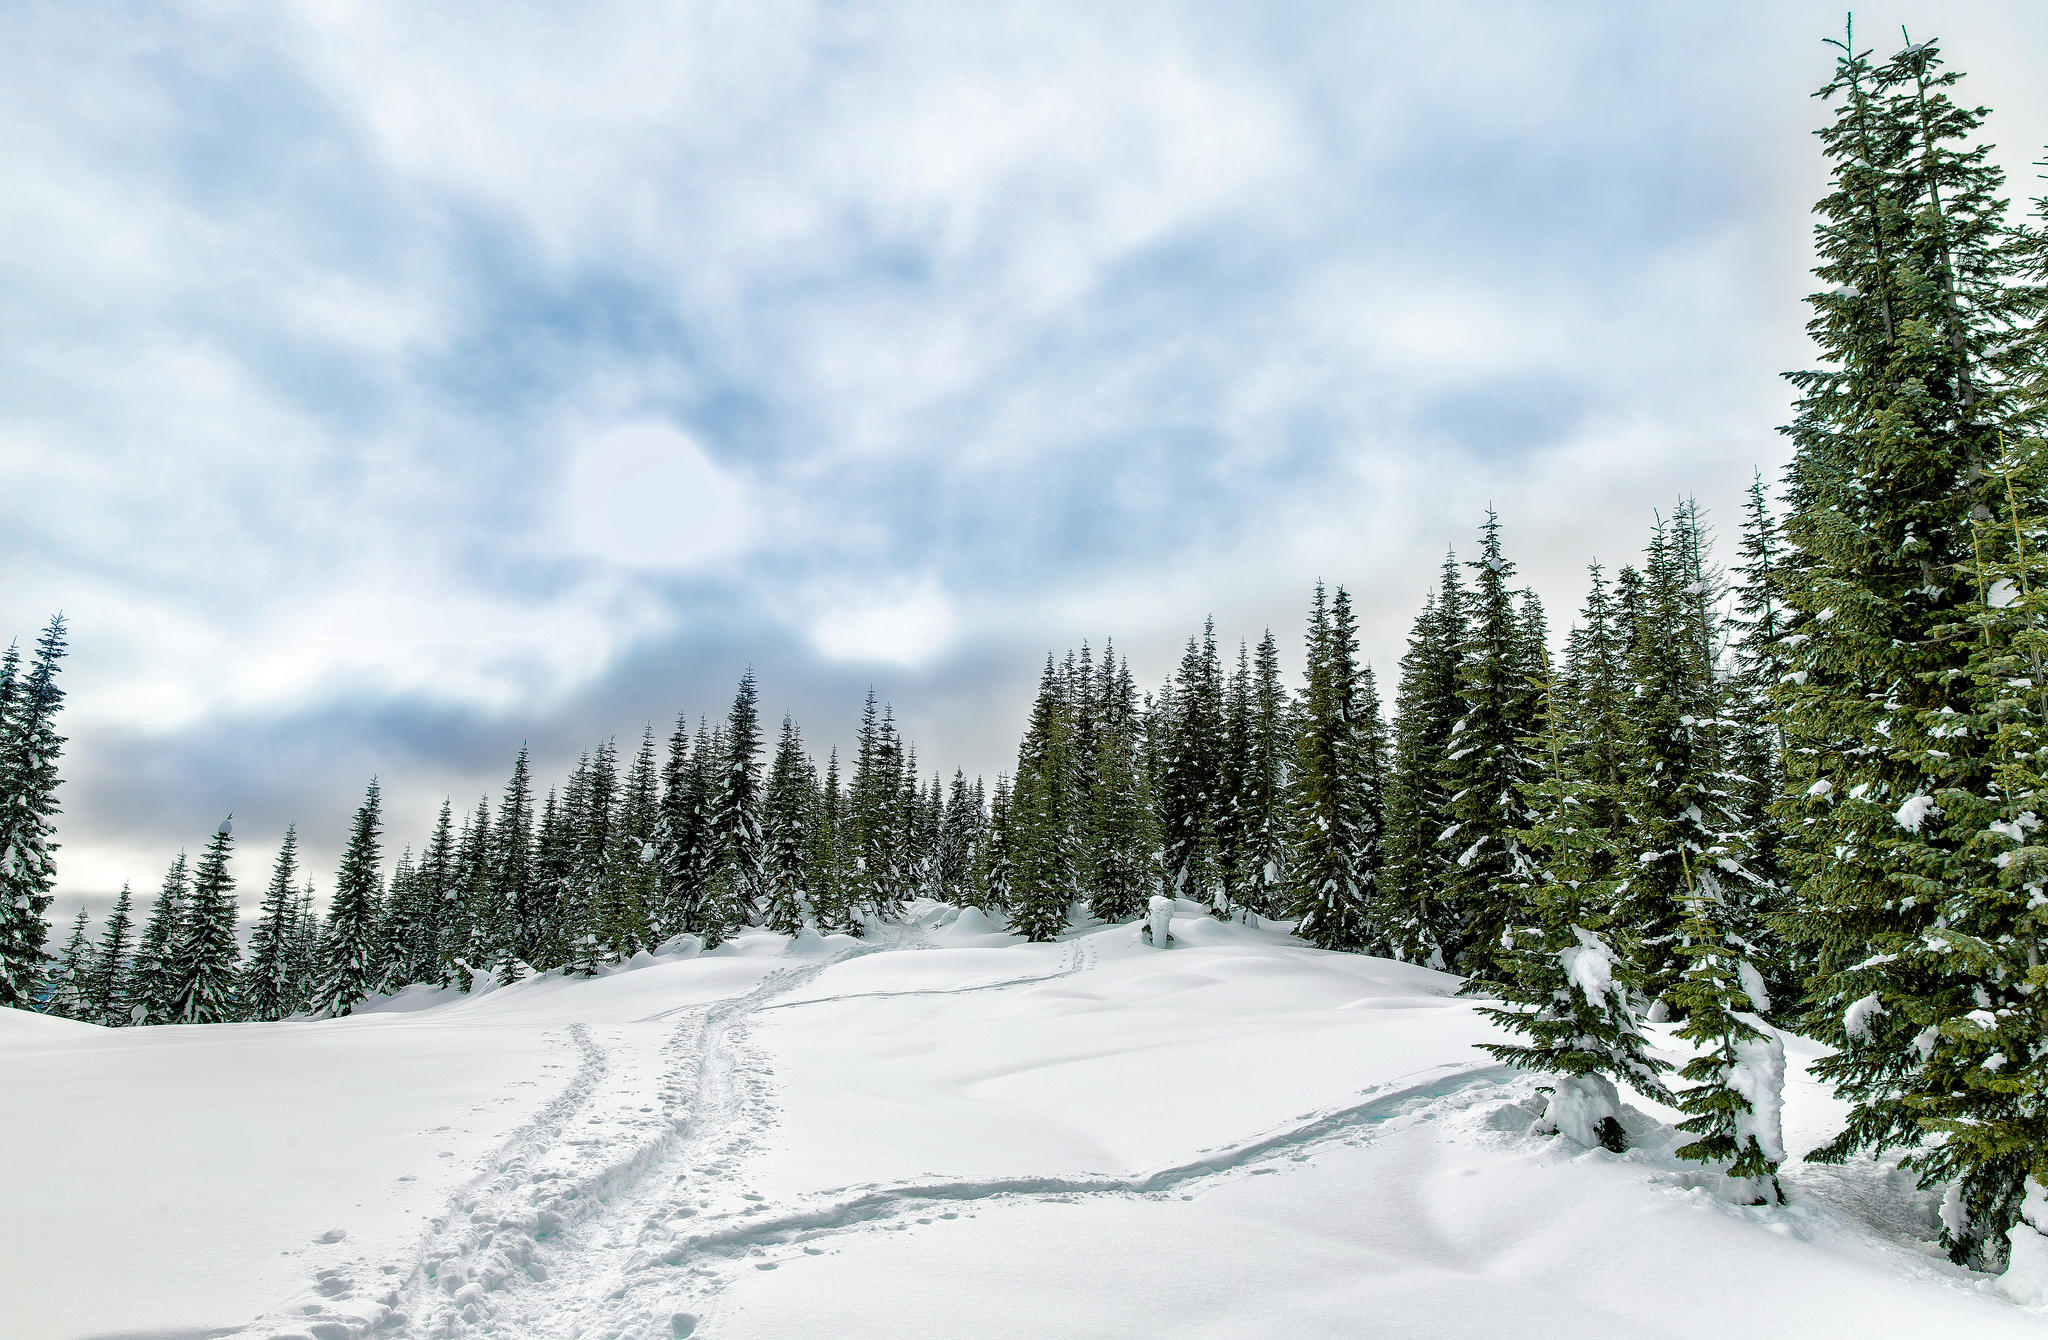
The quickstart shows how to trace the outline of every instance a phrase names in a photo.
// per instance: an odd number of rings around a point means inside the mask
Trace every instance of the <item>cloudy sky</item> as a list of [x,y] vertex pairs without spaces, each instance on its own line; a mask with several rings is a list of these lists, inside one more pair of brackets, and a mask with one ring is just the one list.
[[[1273,626],[1294,660],[1312,581],[1350,585],[1384,674],[1448,544],[1467,545],[1486,504],[1500,508],[1511,554],[1564,622],[1589,559],[1629,559],[1657,508],[1693,491],[1730,532],[1741,487],[1783,463],[1784,370],[1802,363],[1809,209],[1823,176],[1811,139],[1840,4],[890,4],[370,5],[7,5],[0,18],[0,632],[27,638],[59,607],[73,627],[60,905],[154,882],[232,808],[252,897],[284,823],[297,821],[324,890],[349,812],[373,772],[394,800],[393,842],[419,841],[440,798],[498,788],[522,739],[550,781],[597,739],[724,708],[749,661],[771,716],[793,711],[816,749],[847,740],[867,686],[893,702],[928,766],[1005,767],[1044,653],[1113,636],[1152,685],[1206,613],[1229,643]],[[1859,32],[1943,37],[2024,196],[2048,131],[2048,4],[1868,4]]]

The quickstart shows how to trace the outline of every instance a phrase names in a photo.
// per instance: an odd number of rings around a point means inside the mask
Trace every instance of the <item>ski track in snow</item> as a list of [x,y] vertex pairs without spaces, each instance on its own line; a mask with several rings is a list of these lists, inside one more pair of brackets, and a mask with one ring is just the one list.
[[750,1041],[750,1020],[766,1010],[845,1000],[952,994],[1019,988],[1072,976],[1096,964],[1096,946],[1074,939],[1053,973],[966,986],[777,1002],[838,963],[873,952],[929,947],[919,927],[899,937],[774,972],[739,997],[662,1012],[639,1022],[679,1018],[661,1048],[658,1080],[623,1047],[609,1052],[588,1024],[569,1026],[581,1060],[565,1087],[463,1186],[403,1263],[319,1271],[312,1285],[239,1333],[276,1340],[352,1340],[364,1336],[652,1340],[695,1335],[731,1276],[744,1268],[768,1269],[820,1239],[862,1230],[885,1231],[957,1217],[962,1206],[1008,1201],[1186,1194],[1229,1174],[1269,1172],[1273,1163],[1306,1162],[1316,1145],[1363,1142],[1384,1122],[1469,1099],[1475,1089],[1506,1084],[1515,1072],[1503,1065],[1437,1066],[1417,1083],[1384,1086],[1343,1107],[1302,1116],[1296,1123],[1240,1144],[1207,1149],[1195,1160],[1137,1175],[1081,1174],[859,1185],[776,1206],[748,1190],[741,1164],[775,1120],[771,1068]]

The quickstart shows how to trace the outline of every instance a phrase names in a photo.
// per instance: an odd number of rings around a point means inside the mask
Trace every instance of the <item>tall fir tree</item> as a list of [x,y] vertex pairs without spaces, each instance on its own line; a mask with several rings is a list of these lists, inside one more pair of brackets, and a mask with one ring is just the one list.
[[38,640],[28,670],[15,683],[13,649],[0,673],[7,687],[0,701],[0,1006],[27,1007],[41,972],[48,930],[46,919],[55,877],[54,820],[60,809],[56,794],[60,782],[58,764],[65,738],[56,732],[56,720],[65,696],[56,681],[67,645],[63,615],[54,615]]
[[[1202,637],[1188,639],[1167,711],[1159,719],[1164,732],[1157,795],[1163,853],[1163,881],[1168,895],[1202,901],[1211,898],[1215,872],[1215,809],[1223,749],[1221,677],[1212,620],[1206,622]],[[1020,768],[1017,786],[1025,782]]]
[[803,750],[800,731],[792,719],[785,714],[769,774],[764,801],[767,893],[762,924],[778,934],[793,935],[802,929],[813,904],[811,823],[816,801],[817,784],[812,765]]
[[853,882],[847,863],[845,843],[846,827],[846,802],[836,746],[829,751],[825,774],[820,786],[811,837],[810,867],[812,872],[814,910],[821,932],[856,932],[859,925]]
[[311,1002],[313,1010],[328,1016],[345,1016],[380,988],[386,967],[379,959],[382,946],[378,931],[381,908],[381,792],[374,777],[355,816],[342,857],[324,933],[320,977]]
[[455,836],[452,813],[452,798],[445,796],[418,871],[420,912],[408,953],[414,966],[415,979],[443,986],[453,985],[457,978],[448,950],[459,934],[459,892],[456,885]]
[[131,1020],[138,1024],[166,1024],[174,1021],[176,956],[181,939],[189,883],[187,855],[182,849],[169,867],[142,934],[131,976]]
[[1240,894],[1245,910],[1256,915],[1271,915],[1279,907],[1286,878],[1287,852],[1287,801],[1294,740],[1294,724],[1291,699],[1282,681],[1277,641],[1270,629],[1265,630],[1254,657],[1251,715],[1245,773],[1239,800],[1248,808],[1243,822],[1246,872]]
[[1017,838],[1013,815],[1012,792],[1007,776],[999,774],[991,799],[988,839],[983,848],[976,879],[976,905],[985,912],[1007,915],[1012,908],[1016,865]]
[[293,924],[298,910],[298,862],[295,826],[287,826],[259,912],[240,989],[244,1017],[259,1021],[280,1020],[294,1008]]
[[764,829],[757,686],[751,666],[743,673],[727,720],[720,795],[715,829],[721,849],[720,869],[710,891],[710,905],[703,923],[708,944],[715,944],[757,920],[768,896],[767,850]]
[[948,793],[940,830],[938,851],[936,896],[943,902],[964,907],[971,899],[970,891],[974,850],[982,817],[973,799],[963,771],[957,768]]
[[1289,872],[1297,934],[1322,949],[1374,949],[1379,938],[1372,920],[1374,884],[1379,865],[1378,705],[1369,670],[1359,664],[1355,621],[1347,592],[1340,586],[1331,600],[1317,583],[1307,637],[1308,679],[1293,774],[1293,831]]
[[130,1023],[130,985],[132,978],[133,926],[131,889],[125,881],[103,928],[95,960],[93,977],[88,992],[91,1021],[115,1028]]
[[1443,945],[1455,953],[1466,933],[1460,908],[1444,897],[1451,861],[1442,836],[1454,823],[1449,742],[1463,714],[1460,657],[1466,635],[1466,599],[1455,554],[1447,554],[1440,583],[1415,621],[1402,662],[1385,807],[1383,920],[1393,953],[1407,960],[1448,966]]
[[239,951],[236,929],[235,883],[228,865],[232,848],[231,821],[222,821],[195,869],[176,954],[175,985],[171,1002],[172,1017],[179,1023],[218,1023],[236,1019]]
[[90,1016],[90,983],[95,967],[95,950],[87,931],[89,913],[81,907],[75,915],[70,932],[57,956],[50,964],[45,985],[38,992],[46,1012],[77,1020],[88,1020]]
[[1850,1107],[1841,1133],[1811,1157],[1836,1162],[1863,1150],[1910,1149],[1904,1165],[1959,1190],[1943,1234],[1954,1259],[1985,1267],[1999,1264],[2024,1182],[2010,1170],[1975,1164],[1925,1118],[1973,1047],[1971,1015],[2013,992],[1952,951],[1948,926],[1973,914],[1975,814],[1931,797],[1990,794],[1994,760],[1981,746],[1959,747],[1946,722],[1972,713],[1971,639],[1951,635],[1975,606],[1971,521],[1997,516],[1996,440],[2011,407],[2000,372],[2017,342],[2023,305],[1997,171],[1975,139],[1982,113],[1956,105],[1937,44],[1921,43],[1874,67],[1849,36],[1822,96],[1835,116],[1819,133],[1832,184],[1816,208],[1820,283],[1808,326],[1822,365],[1790,376],[1798,392],[1787,481],[1783,594],[1789,667],[1778,691],[1786,729],[1787,797],[1781,802],[1804,951],[1815,964],[1805,1028],[1831,1050],[1811,1067]]
[[1143,761],[1143,724],[1139,715],[1136,688],[1127,663],[1115,660],[1113,644],[1106,644],[1102,671],[1098,679],[1092,802],[1087,818],[1087,850],[1082,858],[1091,870],[1090,913],[1106,923],[1128,922],[1142,915],[1148,897],[1158,884],[1153,813]]
[[1008,909],[1012,929],[1030,941],[1050,940],[1067,927],[1071,905],[1077,894],[1071,722],[1062,679],[1052,657],[1048,655],[1028,727],[1020,748],[1017,775],[1012,791],[1009,819],[1014,841],[1014,858]]
[[1489,960],[1501,950],[1502,932],[1526,918],[1517,901],[1531,874],[1520,836],[1532,827],[1525,789],[1537,773],[1530,746],[1539,723],[1538,691],[1528,674],[1528,642],[1510,582],[1515,568],[1502,553],[1497,515],[1489,508],[1478,558],[1467,563],[1474,573],[1465,643],[1460,656],[1460,717],[1452,729],[1444,762],[1451,822],[1438,837],[1443,863],[1437,938],[1446,966],[1468,973],[1487,973]]
[[523,977],[525,969],[547,960],[553,937],[551,901],[534,876],[534,806],[529,748],[523,740],[491,831],[493,841],[491,867],[493,922],[500,928],[492,957],[502,981]]

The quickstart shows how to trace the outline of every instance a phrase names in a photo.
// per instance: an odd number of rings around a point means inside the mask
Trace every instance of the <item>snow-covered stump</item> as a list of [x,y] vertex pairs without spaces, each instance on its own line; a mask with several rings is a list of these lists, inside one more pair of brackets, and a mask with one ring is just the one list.
[[1554,1083],[1545,1114],[1532,1126],[1531,1134],[1559,1134],[1586,1148],[1597,1147],[1620,1153],[1625,1147],[1625,1132],[1619,1120],[1620,1097],[1617,1088],[1609,1078],[1596,1072],[1580,1075],[1561,1075]]
[[1162,948],[1172,942],[1171,927],[1175,903],[1175,899],[1161,895],[1154,895],[1149,900],[1148,915],[1142,930],[1142,937],[1146,943]]

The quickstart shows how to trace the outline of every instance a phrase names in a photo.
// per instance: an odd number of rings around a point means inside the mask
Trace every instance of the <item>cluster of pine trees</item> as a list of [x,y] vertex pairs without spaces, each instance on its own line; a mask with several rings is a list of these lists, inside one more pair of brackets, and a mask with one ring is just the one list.
[[459,821],[445,800],[422,852],[403,849],[385,872],[383,797],[374,778],[354,819],[323,919],[299,867],[296,830],[287,829],[245,950],[237,935],[232,820],[224,821],[194,865],[180,852],[137,936],[130,890],[124,886],[96,942],[81,911],[38,994],[49,1010],[105,1024],[202,1023],[345,1014],[370,997],[420,983],[468,989],[484,974],[501,983],[556,969],[588,974],[684,934],[712,947],[745,926],[861,934],[870,918],[893,917],[918,895],[968,902],[986,876],[987,804],[980,782],[920,780],[915,753],[870,692],[849,777],[843,781],[835,749],[821,777],[795,723],[785,717],[771,757],[765,759],[754,674],[747,672],[723,725],[679,719],[662,755],[650,726],[628,765],[610,739],[580,759],[564,784],[536,802],[528,752],[522,748],[495,810],[488,796]]
[[[1551,1076],[1551,1125],[1619,1147],[1618,1082],[1683,1108],[1686,1156],[1719,1167],[1760,1200],[1776,1197],[1783,1025],[1833,1048],[1815,1068],[1852,1107],[1844,1132],[1812,1159],[1909,1150],[1905,1165],[1946,1190],[1943,1238],[1957,1260],[1996,1269],[2032,1180],[2048,1180],[2048,844],[2041,836],[2048,795],[2048,366],[2040,318],[2048,279],[2048,201],[2018,220],[1934,43],[1912,44],[1880,63],[1845,39],[1825,88],[1831,188],[1817,208],[1822,290],[1810,299],[1820,367],[1799,374],[1793,457],[1775,513],[1761,478],[1751,483],[1736,560],[1724,571],[1693,503],[1656,518],[1640,561],[1590,572],[1584,605],[1557,643],[1487,514],[1473,559],[1449,558],[1411,629],[1388,724],[1345,589],[1313,592],[1300,687],[1285,685],[1271,631],[1227,666],[1207,625],[1157,692],[1142,694],[1111,644],[1046,661],[1013,772],[994,783],[921,781],[914,754],[870,693],[847,779],[834,750],[821,775],[786,718],[768,760],[750,671],[722,725],[677,723],[663,758],[650,728],[629,764],[607,741],[537,803],[524,750],[494,811],[488,797],[459,820],[445,802],[426,847],[383,868],[381,797],[371,782],[321,919],[288,831],[245,954],[237,944],[229,823],[190,870],[181,854],[136,941],[126,890],[95,944],[81,916],[61,954],[45,961],[63,622],[54,619],[26,671],[10,650],[0,679],[0,1003],[42,999],[99,1022],[173,1022],[344,1013],[378,991],[561,969],[586,973],[685,933],[712,945],[745,926],[858,933],[923,895],[1004,915],[1015,932],[1044,941],[1081,919],[1128,922],[1159,892],[1199,901],[1220,917],[1286,916],[1311,944],[1427,963],[1462,974],[1516,1039],[1496,1054]],[[1698,1054],[1673,1078],[1646,1043],[1644,1019],[1673,1021]]]

